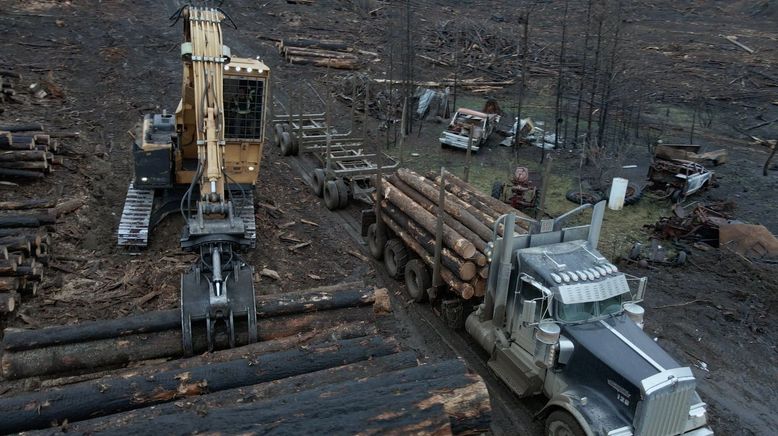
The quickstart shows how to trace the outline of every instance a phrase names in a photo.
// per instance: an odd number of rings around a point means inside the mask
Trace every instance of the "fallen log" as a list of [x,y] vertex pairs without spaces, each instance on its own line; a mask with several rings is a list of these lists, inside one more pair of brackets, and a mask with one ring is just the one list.
[[36,123],[23,123],[25,124],[0,125],[0,131],[13,132],[22,132],[43,131],[43,125]]
[[[423,208],[397,188],[383,180],[383,194],[385,199],[387,199],[429,232],[434,234],[437,220],[435,216]],[[477,252],[473,243],[464,238],[450,227],[443,225],[443,240],[446,245],[466,260],[474,257]]]
[[[416,253],[425,263],[431,267],[434,263],[434,257],[428,254],[425,249],[402,228],[387,215],[382,214],[382,219],[395,234],[402,239],[406,246]],[[474,289],[469,283],[463,282],[456,277],[447,267],[441,265],[440,272],[440,276],[447,285],[456,293],[464,299],[472,298],[474,294]]]
[[4,162],[0,163],[0,167],[7,169],[39,170],[48,170],[50,167],[48,162],[44,159],[40,161],[22,161]]
[[[5,351],[0,358],[0,369],[4,378],[13,379],[71,373],[117,367],[136,361],[155,359],[180,357],[184,355],[179,320],[175,329],[128,335],[85,342],[78,342],[17,351]],[[258,341],[266,341],[295,335],[302,332],[319,330],[333,327],[338,324],[369,320],[373,318],[372,309],[368,307],[362,308],[349,308],[302,314],[288,315],[260,319],[257,323]],[[194,335],[193,340],[195,353],[202,353],[208,349],[207,338],[203,335]],[[236,344],[247,344],[247,332],[240,323],[236,323]]]
[[45,174],[41,172],[24,170],[0,168],[0,177],[7,178],[20,178],[37,179],[45,177]]
[[[213,431],[230,433],[261,432],[271,429],[282,434],[310,433],[311,425],[316,427],[318,422],[327,422],[325,434],[336,433],[394,433],[393,418],[402,418],[402,421],[419,419],[414,415],[408,416],[408,412],[433,410],[442,413],[451,430],[457,434],[482,432],[489,430],[491,410],[488,392],[485,385],[478,376],[470,375],[461,361],[453,359],[384,373],[371,377],[341,381],[243,405],[239,403],[226,404],[210,400],[208,395],[192,399],[190,405],[182,407],[169,404],[105,418],[94,419],[72,427],[87,434],[96,431],[109,431],[124,434],[143,434],[154,428],[173,428],[184,434]],[[360,426],[352,431],[344,431],[349,421]],[[424,426],[412,433],[428,434]]]
[[[302,389],[310,389],[355,379],[362,379],[393,371],[417,366],[417,359],[414,353],[405,351],[368,360],[290,377],[285,379],[244,387],[236,388],[213,393],[199,397],[191,397],[185,408],[214,408],[243,403],[254,403],[267,399],[272,399],[296,393]],[[181,406],[172,402],[159,405],[69,424],[68,431],[88,433],[114,430],[138,420],[144,421],[160,416],[179,413]]]
[[5,275],[14,275],[18,269],[19,265],[15,259],[11,260],[7,259],[0,259],[0,274]]
[[300,38],[302,39],[282,40],[279,46],[281,50],[288,47],[302,47],[341,51],[346,51],[350,50],[350,46],[346,42],[339,40],[324,40],[308,39]]
[[4,276],[0,276],[0,292],[9,292],[16,291],[19,287],[20,281],[19,283],[19,278],[15,277]]
[[[5,329],[2,344],[3,349],[9,351],[18,351],[44,347],[115,338],[128,335],[159,332],[180,329],[180,310],[171,310],[150,312],[119,319],[86,322],[74,325],[49,327],[35,330]],[[374,300],[373,290],[358,283],[337,285],[310,290],[262,296],[256,298],[257,318],[269,318],[293,314],[331,310],[370,305]]]
[[356,62],[358,58],[356,55],[349,53],[309,48],[293,47],[286,46],[283,50],[284,55],[288,58],[292,56],[313,57],[321,58],[344,59],[352,60]]
[[33,245],[29,239],[23,236],[7,236],[5,237],[0,237],[0,245],[6,246],[9,251],[20,251],[27,255],[31,254]]
[[358,61],[347,59],[320,58],[296,56],[288,56],[287,60],[290,64],[301,65],[310,65],[337,69],[354,70],[359,68]]
[[75,198],[58,203],[55,207],[56,215],[58,217],[75,211],[84,206],[85,200],[81,198]]
[[29,161],[46,161],[46,151],[30,150],[16,150],[14,151],[8,151],[0,152],[0,162]]
[[16,210],[37,209],[50,208],[55,206],[56,204],[54,201],[45,199],[33,199],[30,200],[4,201],[0,202],[0,210]]
[[378,337],[370,337],[331,342],[314,346],[271,353],[262,352],[262,343],[245,346],[241,348],[242,356],[235,360],[219,361],[217,352],[210,355],[208,363],[200,366],[193,366],[183,371],[179,369],[159,372],[154,374],[132,375],[108,377],[49,390],[24,394],[0,399],[0,433],[6,433],[48,427],[53,423],[65,421],[71,422],[149,406],[185,397],[272,381],[391,354],[397,352],[396,342]]
[[[427,254],[434,256],[435,250],[435,237],[428,232],[421,228],[398,209],[384,200],[381,204],[385,212],[389,214],[393,221],[407,232],[415,240],[421,244],[426,250]],[[463,260],[457,255],[444,246],[441,251],[441,263],[451,270],[463,281],[470,281],[475,277],[476,271],[476,265],[472,262]]]

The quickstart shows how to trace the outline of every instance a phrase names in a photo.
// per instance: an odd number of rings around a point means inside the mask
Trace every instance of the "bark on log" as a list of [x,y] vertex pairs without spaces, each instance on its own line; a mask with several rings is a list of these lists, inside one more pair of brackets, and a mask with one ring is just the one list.
[[[387,199],[415,221],[421,225],[424,229],[433,234],[435,233],[436,225],[437,220],[435,216],[423,208],[397,188],[383,180],[383,196]],[[444,225],[443,234],[443,241],[448,247],[465,259],[470,259],[474,257],[477,251],[473,243],[469,241],[450,227]]]
[[[180,329],[180,310],[171,310],[150,312],[118,319],[86,322],[74,325],[50,327],[35,330],[5,329],[2,344],[3,349],[9,351],[19,351],[56,345],[60,345],[114,338],[127,335],[149,333]],[[350,283],[290,293],[258,296],[256,300],[258,318],[268,318],[301,313],[340,309],[368,305],[373,303],[374,299],[372,288],[366,288],[360,283]]]
[[14,275],[18,269],[19,266],[15,259],[14,260],[2,259],[0,262],[0,274],[5,275]]
[[[431,213],[437,214],[437,208],[436,204],[425,196],[414,189],[401,180],[396,174],[392,174],[387,178],[390,183],[395,186],[417,203]],[[483,254],[486,250],[487,244],[484,239],[448,214],[444,214],[444,223],[459,233],[473,243],[478,251]],[[477,266],[485,266],[486,258],[477,258]]]
[[[434,262],[434,258],[428,254],[424,248],[387,215],[382,214],[383,220],[387,225],[396,235],[402,239],[404,243],[422,259],[427,265],[432,266]],[[440,275],[444,282],[456,293],[464,299],[472,298],[474,294],[474,289],[469,283],[463,282],[456,277],[447,267],[441,266],[440,271]]]
[[348,59],[356,62],[358,58],[356,55],[349,53],[318,49],[298,47],[285,47],[282,52],[287,58],[293,56],[327,58],[338,59]]
[[[129,335],[86,342],[77,342],[11,352],[6,350],[0,358],[0,368],[5,379],[13,379],[96,370],[108,367],[117,367],[135,361],[164,358],[179,357],[183,355],[180,319],[175,329]],[[338,324],[370,320],[373,316],[372,308],[348,308],[312,313],[281,316],[257,320],[258,341],[266,341],[295,335],[302,332],[320,330],[330,328]],[[193,340],[195,352],[200,353],[208,350],[206,337],[202,335],[194,335]],[[239,322],[236,326],[236,344],[247,344],[247,332]]]
[[28,255],[32,252],[33,246],[30,240],[23,236],[20,237],[16,236],[9,236],[5,237],[0,237],[0,245],[6,246],[9,251],[20,251],[27,255]]
[[37,218],[28,216],[0,216],[0,228],[32,227],[40,227],[42,224]]
[[[446,192],[444,204],[446,212],[477,234],[483,241],[491,241],[492,236],[492,232],[485,221],[474,207],[467,204],[448,192]],[[421,193],[436,204],[439,196],[439,188],[427,181],[424,177],[406,169],[399,169],[397,172],[399,178],[414,189]]]
[[358,64],[356,61],[347,59],[321,58],[294,56],[289,56],[287,59],[290,64],[301,65],[312,65],[317,66],[337,69],[354,70],[358,69]]
[[[394,222],[408,232],[409,235],[418,242],[426,249],[427,254],[434,256],[435,250],[435,237],[419,226],[403,213],[395,206],[385,200],[380,203],[386,213],[388,213]],[[463,260],[458,255],[444,246],[441,251],[441,263],[452,271],[463,281],[470,281],[475,277],[476,271],[476,265],[472,262]]]
[[[356,421],[360,426],[357,432],[376,433],[392,432],[393,427],[385,427],[389,417],[405,417],[408,411],[436,410],[444,413],[452,431],[458,434],[480,433],[489,430],[491,411],[488,392],[484,383],[478,376],[470,375],[460,361],[448,360],[390,372],[373,377],[330,384],[246,405],[217,405],[208,408],[208,396],[193,399],[202,406],[173,409],[171,404],[159,406],[165,414],[150,410],[134,414],[126,413],[114,417],[91,420],[82,424],[86,433],[92,432],[94,427],[124,434],[146,433],[150,428],[169,428],[177,421],[176,430],[186,434],[201,431],[217,431],[231,433],[244,433],[270,428],[283,433],[310,433],[308,425],[322,419],[330,421],[327,433],[342,433],[338,429],[348,421]],[[421,430],[421,434],[428,434],[426,430]],[[407,419],[419,419],[413,416]]]
[[21,178],[36,179],[43,178],[46,174],[39,172],[35,171],[23,170],[12,169],[0,168],[0,177],[5,178]]
[[0,125],[0,131],[13,132],[26,132],[43,131],[43,126],[38,123],[23,123],[25,124],[4,125]]
[[8,293],[0,293],[0,313],[10,313],[14,311],[16,307],[17,299],[17,294],[10,292]]
[[45,159],[40,161],[24,161],[4,162],[0,163],[0,167],[7,169],[37,170],[45,171],[50,168],[48,163]]
[[282,40],[280,44],[281,49],[288,47],[300,47],[315,48],[340,51],[348,51],[351,47],[343,41],[337,40],[326,40],[304,39],[295,39],[293,40]]
[[267,354],[262,349],[262,342],[241,348],[242,356],[236,360],[218,361],[218,353],[213,354],[208,364],[191,367],[184,371],[177,369],[160,372],[152,375],[129,375],[122,377],[108,377],[55,389],[19,395],[0,399],[0,433],[16,432],[20,430],[49,427],[51,423],[66,420],[72,422],[119,412],[136,409],[181,398],[261,383],[348,364],[395,353],[398,349],[395,342],[376,337],[347,340]]
[[81,198],[77,198],[68,200],[58,203],[55,207],[57,217],[73,212],[84,206],[85,200]]
[[35,209],[50,208],[55,206],[57,204],[54,201],[45,199],[34,199],[31,200],[4,201],[0,202],[0,210],[20,210]]
[[0,150],[17,151],[33,151],[37,150],[37,146],[32,139],[26,140],[19,139],[13,136],[8,139],[0,138]]
[[19,287],[19,278],[15,277],[4,276],[0,276],[0,292],[9,292],[16,291]]
[[[280,380],[217,392],[191,399],[191,406],[199,408],[206,407],[210,409],[243,403],[253,403],[296,393],[302,389],[311,389],[355,379],[363,379],[385,373],[417,366],[417,358],[413,352],[401,352],[364,361],[299,375]],[[180,406],[174,403],[165,403],[152,408],[144,408],[70,424],[67,431],[88,433],[115,430],[134,421],[151,419],[163,415],[180,413]]]
[[28,150],[16,150],[14,151],[6,151],[0,152],[0,162],[28,161],[46,161],[46,151]]

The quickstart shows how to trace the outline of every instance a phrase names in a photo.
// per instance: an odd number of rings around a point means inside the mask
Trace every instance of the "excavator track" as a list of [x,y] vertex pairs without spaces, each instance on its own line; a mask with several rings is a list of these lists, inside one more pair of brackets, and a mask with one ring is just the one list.
[[[236,214],[241,218],[244,224],[244,238],[250,241],[250,247],[254,249],[256,242],[256,221],[254,207],[254,202],[253,187],[251,188],[245,188],[244,191],[232,189],[230,190],[235,201]],[[245,201],[240,197],[245,194]]]
[[147,246],[148,242],[150,221],[153,208],[155,189],[139,189],[134,187],[134,183],[130,183],[118,229],[117,236],[119,246],[134,248],[143,248]]

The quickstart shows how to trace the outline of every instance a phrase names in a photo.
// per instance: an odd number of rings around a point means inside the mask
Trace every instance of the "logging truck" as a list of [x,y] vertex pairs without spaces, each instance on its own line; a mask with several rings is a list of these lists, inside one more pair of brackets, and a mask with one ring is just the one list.
[[[708,427],[706,405],[695,391],[696,381],[690,369],[681,365],[642,331],[644,308],[639,305],[645,293],[647,280],[623,273],[596,250],[606,203],[581,206],[555,219],[535,221],[516,211],[503,214],[493,222],[491,239],[484,250],[488,263],[487,284],[483,298],[464,295],[460,289],[443,290],[430,285],[432,271],[441,270],[441,283],[452,283],[450,268],[444,264],[434,267],[434,259],[445,259],[441,251],[458,238],[441,233],[453,230],[443,225],[439,234],[425,234],[414,227],[426,225],[414,221],[417,207],[395,192],[409,187],[390,178],[384,187],[383,200],[373,214],[387,225],[383,231],[366,211],[368,244],[375,256],[379,243],[384,242],[382,255],[387,271],[394,277],[404,276],[409,293],[417,302],[426,298],[441,305],[440,314],[449,321],[458,313],[465,318],[465,330],[489,354],[488,367],[519,397],[544,394],[549,400],[537,416],[545,421],[546,435],[713,435]],[[589,225],[566,227],[566,222],[593,206],[592,219]],[[463,198],[470,198],[481,207],[490,203],[472,188]],[[442,244],[433,257],[426,250],[430,238]],[[437,178],[441,189],[463,184],[452,176],[452,183]],[[449,209],[437,215],[443,224]],[[403,181],[410,180],[407,173],[398,172]],[[449,201],[444,193],[439,198]]]

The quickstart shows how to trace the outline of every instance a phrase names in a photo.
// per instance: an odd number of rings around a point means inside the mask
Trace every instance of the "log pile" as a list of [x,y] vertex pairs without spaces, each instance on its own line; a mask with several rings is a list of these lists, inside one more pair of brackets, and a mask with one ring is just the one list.
[[33,125],[29,126],[0,126],[0,179],[39,179],[52,172],[55,166],[63,164],[63,157],[54,155],[59,151],[59,143],[49,135],[42,133],[33,133],[18,130],[24,128],[34,128],[40,126]]
[[289,64],[302,65],[311,65],[336,69],[351,70],[357,70],[361,64],[359,56],[360,52],[351,47],[343,41],[339,40],[323,40],[298,38],[290,40],[281,40],[276,44],[280,54]]
[[[207,431],[231,434],[274,432],[280,434],[320,432],[328,433],[395,433],[468,434],[488,431],[491,411],[488,393],[482,379],[470,373],[461,361],[419,362],[415,353],[401,350],[395,339],[377,336],[373,307],[389,296],[384,292],[353,286],[258,298],[260,342],[183,359],[160,362],[159,356],[181,357],[177,312],[155,312],[130,318],[30,331],[7,330],[3,343],[2,369],[4,377],[34,377],[0,383],[0,391],[14,391],[0,398],[0,433],[45,429],[80,434],[93,434],[98,432],[147,433],[174,425],[178,434]],[[48,349],[61,375],[76,371],[79,375],[43,380],[27,367],[46,355],[28,352]],[[134,359],[144,359],[128,368],[114,369]],[[75,367],[69,366],[71,359],[93,362]],[[163,331],[174,337],[172,341],[161,340]],[[125,356],[108,363],[109,354]],[[316,323],[304,319],[318,316]],[[14,363],[25,352],[27,357]],[[27,391],[37,383],[39,389]]]
[[[441,278],[453,292],[465,300],[485,295],[488,272],[486,253],[487,244],[492,240],[492,231],[498,218],[505,213],[523,214],[507,205],[482,193],[472,186],[450,173],[446,174],[443,222],[443,247],[441,251]],[[391,174],[383,180],[382,218],[391,234],[402,241],[404,245],[429,266],[429,271],[433,270],[435,247],[435,236],[441,178],[426,178],[408,169],[399,169],[395,174]],[[524,228],[517,226],[514,232],[527,233]],[[504,234],[504,228],[498,228],[498,234]]]
[[57,218],[81,207],[84,203],[82,199],[74,199],[58,202],[42,199],[14,201],[0,201],[0,314],[12,313],[17,307],[22,296],[36,296],[44,274],[44,269],[50,262],[52,242],[47,226],[55,224]]

